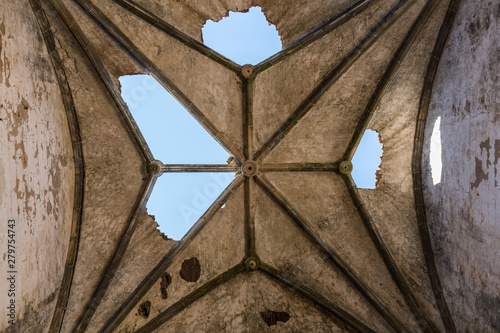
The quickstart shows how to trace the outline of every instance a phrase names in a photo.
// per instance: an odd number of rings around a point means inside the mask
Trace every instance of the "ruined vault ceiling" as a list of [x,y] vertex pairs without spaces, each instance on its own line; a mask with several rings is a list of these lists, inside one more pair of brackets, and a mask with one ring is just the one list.
[[[457,6],[457,0],[320,1],[303,6],[297,2],[263,1],[206,2],[190,4],[176,1],[156,2],[113,0],[94,2],[87,0],[30,0],[56,72],[67,111],[75,146],[77,181],[72,233],[65,272],[51,324],[51,332],[172,331],[260,331],[272,324],[285,331],[453,331],[454,325],[441,292],[439,278],[435,268],[418,184],[420,155],[428,96],[439,57]],[[117,77],[132,73],[149,73],[168,89],[231,155],[235,161],[227,165],[165,165],[154,158],[119,93]],[[157,178],[164,172],[235,171],[235,179],[181,241],[163,240],[144,208]],[[197,32],[206,19],[224,16],[228,10],[244,10],[259,4],[280,31],[286,48],[256,66],[240,66],[201,44]],[[385,149],[376,190],[358,190],[350,174],[352,157],[366,127],[379,131]]]

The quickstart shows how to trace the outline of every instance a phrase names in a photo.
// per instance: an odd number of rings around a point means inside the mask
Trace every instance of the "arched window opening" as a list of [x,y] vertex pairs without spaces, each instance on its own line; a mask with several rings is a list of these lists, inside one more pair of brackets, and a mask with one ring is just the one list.
[[430,143],[430,158],[431,174],[434,186],[441,182],[442,172],[442,153],[441,144],[440,127],[441,117],[438,117],[435,122],[431,136]]

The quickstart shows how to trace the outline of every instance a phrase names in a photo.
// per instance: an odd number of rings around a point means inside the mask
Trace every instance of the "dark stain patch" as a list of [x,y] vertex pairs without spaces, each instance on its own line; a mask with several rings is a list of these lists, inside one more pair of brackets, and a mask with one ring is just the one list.
[[5,75],[5,84],[7,88],[10,88],[10,82],[11,70],[10,61],[4,54],[4,62],[3,66]]
[[490,153],[491,147],[490,140],[488,137],[488,139],[480,143],[479,147],[480,147],[481,152],[482,154],[482,150],[485,149],[487,154],[487,158],[486,161],[487,167],[489,167],[491,163],[490,160]]
[[56,298],[58,294],[58,290],[51,292],[47,297],[37,304],[32,301],[25,305],[22,314],[18,315],[19,320],[16,320],[15,325],[9,325],[3,333],[10,333],[33,332],[43,332],[50,323],[51,316],[49,311],[40,311],[40,309],[45,309],[50,308]]
[[269,327],[277,324],[278,320],[284,323],[288,321],[290,319],[290,315],[286,312],[278,312],[268,310],[264,312],[260,312],[260,315],[263,320]]
[[476,178],[474,182],[475,183],[471,183],[471,190],[473,189],[477,189],[480,183],[484,180],[488,180],[488,174],[483,171],[481,159],[480,161],[476,156],[475,161],[476,165],[475,166],[475,172]]
[[500,317],[498,314],[500,307],[500,298],[485,291],[486,290],[481,290],[476,297],[475,302],[475,307],[485,320],[492,330],[492,332],[500,332]]
[[138,309],[138,315],[144,318],[148,318],[150,314],[151,308],[151,302],[149,301],[147,301],[141,304],[140,305]]
[[180,274],[181,278],[188,282],[195,282],[199,279],[201,272],[201,267],[199,262],[197,258],[193,257],[192,258],[185,260],[182,264]]
[[[493,162],[494,167],[494,171],[495,187],[499,186],[497,178],[498,174],[498,161],[500,158],[500,140],[496,139],[494,143],[494,149],[492,155],[492,150],[493,146],[490,138],[489,138],[479,144],[480,150],[480,154],[484,156],[483,153],[483,148],[486,152],[486,173],[483,169],[482,161],[476,157],[475,173],[476,177],[474,183],[471,183],[471,189],[478,188],[479,184],[484,180],[488,180],[489,176],[488,171]],[[493,154],[493,159],[491,158]]]
[[498,173],[498,162],[500,158],[500,140],[496,139],[498,140],[495,140],[494,160],[495,172],[495,187],[499,186],[498,185],[498,181],[497,179]]
[[168,286],[172,283],[172,278],[170,274],[166,273],[161,276],[160,288],[161,292],[161,294],[163,299],[167,299],[168,295],[168,291],[167,290]]
[[52,70],[52,66],[49,60],[42,56],[39,56],[35,62],[35,73],[37,78],[40,82],[44,82],[53,83]]
[[46,205],[46,210],[47,216],[52,216],[53,212],[53,208],[51,203],[49,200]]
[[466,103],[464,108],[467,113],[470,114],[471,108],[471,104],[469,100],[466,100]]

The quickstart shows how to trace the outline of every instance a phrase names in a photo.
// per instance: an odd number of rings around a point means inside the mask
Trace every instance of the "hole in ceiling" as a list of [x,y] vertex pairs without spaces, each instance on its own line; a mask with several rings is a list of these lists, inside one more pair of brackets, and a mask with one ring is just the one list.
[[207,210],[234,179],[234,173],[209,173],[195,172],[193,173],[166,173],[157,179],[155,186],[147,204],[148,211],[153,211],[160,230],[172,239],[177,240],[182,238]]
[[431,173],[433,184],[436,185],[441,182],[442,172],[442,153],[441,144],[440,127],[441,117],[438,117],[435,122],[431,136],[430,143],[430,159]]
[[[162,87],[155,79],[148,75],[120,76],[122,95],[155,158],[166,164],[226,164],[229,155],[203,128],[171,94]],[[235,178],[233,173],[197,173],[173,173],[163,174],[157,181],[147,204],[148,211],[155,216],[161,232],[175,240],[180,240],[198,220],[230,183]],[[241,64],[249,63],[256,64],[281,50],[281,41],[275,27],[269,23],[259,7],[253,7],[246,13],[230,12],[228,17],[216,22],[208,21],[202,29],[203,37],[206,45]]]
[[260,7],[251,7],[247,13],[233,12],[230,11],[228,16],[216,22],[208,19],[202,29],[202,35],[204,44],[228,58],[241,65],[246,64],[251,64],[255,65],[273,55],[281,50],[282,46],[280,37],[274,25],[268,22]]
[[[154,157],[166,164],[227,164],[229,155],[219,144],[187,111],[183,106],[152,77],[147,75],[120,76],[122,95],[134,118]],[[158,179],[147,203],[147,209],[150,214],[155,215],[160,231],[176,241],[182,238],[224,190],[234,178],[234,173],[165,173]]]
[[148,75],[132,75],[119,77],[121,86],[122,96],[127,104],[140,130],[155,158],[166,164],[225,164],[230,155],[189,113],[182,105],[152,77]]
[[374,189],[376,185],[376,172],[381,164],[382,148],[379,138],[379,134],[375,131],[367,129],[364,134],[357,148],[354,156],[352,160],[353,166],[352,176],[358,188]]

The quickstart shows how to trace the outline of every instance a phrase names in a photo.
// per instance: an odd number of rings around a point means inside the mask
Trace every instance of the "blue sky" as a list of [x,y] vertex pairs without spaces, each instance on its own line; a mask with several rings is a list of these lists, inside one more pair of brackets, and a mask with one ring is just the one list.
[[[122,95],[148,144],[155,158],[166,164],[225,164],[229,155],[176,100],[151,77],[147,75],[121,76]],[[155,216],[162,232],[172,239],[181,239],[184,235],[234,178],[234,173],[169,173],[159,177],[147,205],[148,213]],[[275,27],[268,23],[260,8],[252,7],[247,14],[230,12],[228,17],[217,22],[207,21],[202,30],[204,43],[208,46],[239,64],[257,64],[281,50],[281,42]],[[358,158],[361,153],[381,156],[374,145],[366,148],[360,147],[353,161],[355,167],[353,173],[359,187],[370,187],[369,179],[367,184],[361,177],[361,170],[365,170],[366,161]],[[366,171],[374,186],[374,173],[380,162],[380,158],[373,171]],[[366,134],[361,142],[366,141]]]

